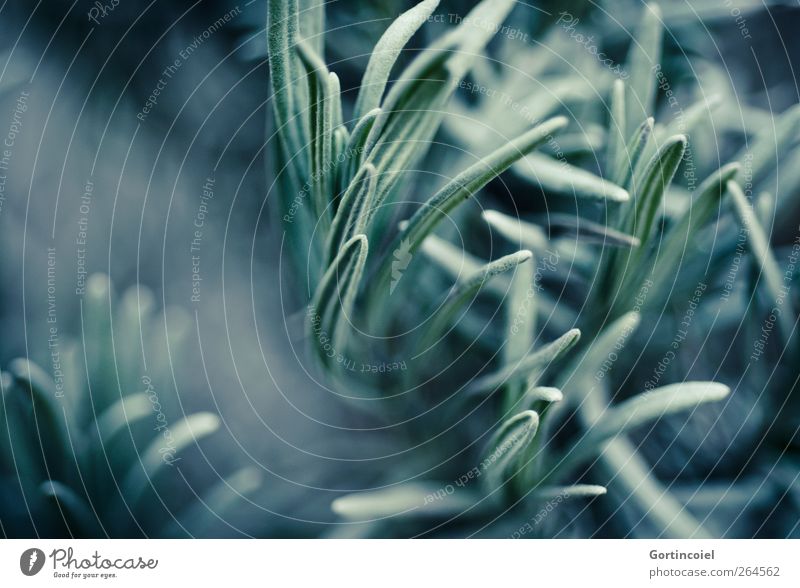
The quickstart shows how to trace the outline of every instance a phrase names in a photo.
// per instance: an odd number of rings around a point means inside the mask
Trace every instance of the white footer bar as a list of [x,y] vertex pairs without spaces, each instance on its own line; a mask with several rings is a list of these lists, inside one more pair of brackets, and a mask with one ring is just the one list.
[[800,542],[791,540],[689,540],[685,541],[615,540],[418,540],[45,540],[0,540],[0,586],[166,586],[181,582],[180,586],[235,586],[382,587],[559,586],[633,586],[764,587],[800,586]]

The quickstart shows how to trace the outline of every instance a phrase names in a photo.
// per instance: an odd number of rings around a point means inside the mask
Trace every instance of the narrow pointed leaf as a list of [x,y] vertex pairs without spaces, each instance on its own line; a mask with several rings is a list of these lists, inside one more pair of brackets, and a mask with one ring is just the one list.
[[[555,132],[566,124],[567,120],[563,117],[556,117],[537,126],[502,147],[458,175],[441,189],[413,215],[405,231],[396,237],[394,245],[389,250],[396,250],[403,239],[410,243],[410,252],[413,253],[425,239],[449,213],[472,196],[492,179],[500,174],[517,160],[531,151]],[[382,269],[382,276],[378,284],[388,284],[388,264],[384,262]]]
[[411,38],[438,6],[440,0],[424,0],[398,17],[383,34],[374,48],[360,85],[354,112],[355,118],[360,118],[369,111],[379,106],[391,71],[402,50]]
[[477,272],[453,287],[437,310],[420,338],[417,349],[425,351],[452,326],[459,312],[463,312],[464,308],[471,302],[478,293],[493,277],[514,269],[520,264],[527,262],[531,257],[531,251],[523,250],[500,258],[485,265]]
[[[606,165],[606,170],[615,170],[620,162],[625,158],[625,149],[628,142],[628,137],[626,129],[626,117],[625,98],[626,90],[625,83],[620,79],[616,79],[613,84],[609,103],[608,144],[605,161]],[[613,180],[619,181],[620,177],[612,176]]]
[[495,373],[478,378],[471,384],[469,389],[470,393],[477,393],[490,392],[502,385],[514,380],[527,379],[533,375],[540,376],[548,366],[559,358],[577,342],[580,336],[580,330],[572,329],[554,341],[527,355],[515,364],[504,368]]
[[551,228],[564,228],[569,230],[571,235],[584,243],[593,243],[600,244],[606,247],[637,247],[641,244],[637,238],[601,224],[578,216],[558,213],[554,213],[547,216]]
[[640,162],[646,158],[652,157],[652,154],[645,155],[648,146],[653,144],[650,141],[654,125],[654,119],[650,116],[640,125],[620,154],[619,158],[615,163],[612,179],[622,186],[627,186],[641,164]]
[[468,511],[473,512],[479,500],[479,496],[474,492],[456,487],[451,484],[438,484],[430,482],[414,482],[383,489],[346,495],[334,500],[331,505],[333,512],[346,519],[353,521],[365,521],[395,517],[443,517],[456,516]]
[[536,489],[532,494],[533,498],[541,500],[565,499],[580,498],[591,498],[607,494],[607,488],[599,485],[577,484],[569,486],[550,486]]
[[629,132],[636,128],[640,121],[653,114],[656,88],[656,67],[660,65],[663,30],[661,19],[661,12],[658,6],[654,4],[649,4],[645,6],[639,26],[632,40],[626,63],[626,68],[629,74],[625,104],[627,113],[626,126]]
[[355,235],[365,233],[369,221],[372,214],[372,206],[374,199],[377,179],[375,167],[367,163],[362,169],[343,196],[331,227],[327,245],[329,261],[332,261],[345,242],[349,241]]
[[216,431],[220,424],[220,419],[215,414],[207,412],[201,412],[186,417],[170,428],[171,438],[168,443],[162,435],[158,435],[148,446],[134,465],[133,464],[125,477],[122,486],[122,493],[126,502],[132,507],[137,503],[148,485],[152,485],[156,477],[169,465],[173,467],[175,462],[180,459],[180,453]]
[[520,462],[520,458],[525,455],[525,451],[532,442],[539,428],[539,416],[534,410],[526,410],[505,421],[487,444],[487,450],[481,465],[486,471],[485,483],[489,489],[496,489],[517,473],[517,469],[524,464]]
[[693,409],[700,405],[721,400],[729,394],[730,390],[726,385],[713,382],[686,382],[666,386],[643,393],[606,410],[599,414],[597,420],[591,424],[587,433],[554,464],[554,470],[548,476],[557,476],[600,453],[607,442],[651,421],[667,415]]
[[789,347],[797,319],[790,297],[785,296],[784,287],[784,276],[772,252],[767,235],[758,220],[743,191],[735,181],[727,181],[727,190],[730,195],[737,218],[742,226],[747,232],[747,243],[760,269],[759,274],[760,281],[767,294],[767,300],[776,301],[784,299],[782,311],[778,315],[780,330],[785,346]]
[[735,176],[739,169],[739,163],[733,163],[724,166],[707,178],[700,186],[697,191],[698,195],[678,223],[670,229],[660,249],[655,268],[657,272],[654,281],[654,291],[671,290],[667,285],[675,278],[676,270],[680,268],[681,262],[687,251],[692,245],[698,231],[706,225],[716,212],[720,211],[720,202],[726,191],[727,182]]
[[544,232],[539,226],[499,212],[491,210],[487,210],[482,213],[484,220],[495,230],[512,243],[528,248],[535,252],[544,252],[548,247],[549,243],[547,237]]
[[629,195],[625,189],[582,169],[545,155],[534,153],[517,162],[513,168],[515,173],[541,188],[543,192],[580,198],[588,198],[618,202],[625,202],[629,200]]
[[331,342],[335,353],[344,353],[343,339],[363,271],[368,251],[367,238],[363,234],[352,237],[343,247],[324,275],[318,287],[311,305],[308,310],[308,327],[313,347],[324,364],[330,358],[326,347]]
[[[301,124],[296,115],[300,112],[295,84],[297,79],[297,67],[293,62],[299,26],[297,0],[269,0],[267,31],[270,78],[277,131],[283,142],[287,157],[290,158],[304,151],[303,147],[306,142],[303,137]],[[301,156],[294,159],[304,166]]]

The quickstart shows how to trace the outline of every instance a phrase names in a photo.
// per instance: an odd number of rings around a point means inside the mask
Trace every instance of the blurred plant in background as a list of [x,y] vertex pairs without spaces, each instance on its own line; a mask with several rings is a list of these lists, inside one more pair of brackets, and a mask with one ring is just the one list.
[[49,352],[55,380],[32,362],[22,359],[13,361],[2,375],[2,404],[0,408],[0,444],[2,471],[0,518],[4,533],[14,536],[24,535],[87,537],[181,537],[219,533],[231,508],[260,485],[260,473],[250,468],[234,471],[198,496],[192,485],[192,466],[182,467],[184,454],[219,428],[219,418],[209,411],[182,416],[183,408],[175,404],[174,366],[188,366],[180,356],[192,323],[182,308],[158,313],[152,293],[144,287],[129,289],[118,302],[106,276],[97,274],[89,277],[82,306],[84,330],[79,341],[59,342],[57,331],[50,340]]

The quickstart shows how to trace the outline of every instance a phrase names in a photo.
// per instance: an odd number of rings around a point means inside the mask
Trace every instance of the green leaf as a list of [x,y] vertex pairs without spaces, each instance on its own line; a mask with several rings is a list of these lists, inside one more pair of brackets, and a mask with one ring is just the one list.
[[510,287],[505,305],[507,338],[503,350],[503,360],[506,365],[516,362],[529,352],[533,343],[536,313],[535,314],[534,263],[525,263],[515,268],[511,281]]
[[[534,274],[535,270],[533,262],[520,265],[516,268],[512,277],[507,300],[504,305],[506,317],[506,341],[502,348],[503,354],[503,365],[512,366],[528,353],[533,345],[536,319]],[[524,392],[521,382],[513,382],[509,385],[508,396],[517,397]]]
[[110,445],[120,433],[130,428],[131,425],[145,417],[154,413],[154,409],[145,393],[128,395],[118,401],[99,415],[92,430],[96,438],[95,443],[95,451],[99,452]]
[[638,29],[632,39],[626,63],[626,68],[630,76],[626,96],[625,104],[627,112],[626,123],[626,129],[632,130],[644,119],[653,114],[656,89],[656,77],[655,68],[660,65],[663,30],[660,8],[654,4],[647,4],[644,9]]
[[703,528],[702,524],[693,517],[684,504],[678,501],[669,490],[661,484],[652,472],[652,467],[644,460],[630,441],[622,438],[616,438],[607,443],[600,460],[609,472],[610,485],[619,487],[617,491],[639,509],[659,530],[659,537],[678,539],[710,539],[714,536]]
[[324,364],[330,359],[330,352],[342,354],[346,327],[351,317],[353,305],[365,264],[368,251],[368,242],[365,235],[361,234],[355,236],[346,242],[337,256],[326,271],[318,287],[308,311],[308,327],[314,351]]
[[566,499],[579,498],[591,498],[604,495],[607,493],[606,487],[597,485],[578,484],[567,486],[550,486],[539,488],[532,492],[531,496],[536,499],[541,500]]
[[528,248],[535,252],[543,252],[548,248],[549,242],[543,230],[539,226],[499,212],[491,210],[486,210],[481,214],[485,221],[502,236],[513,244]]
[[378,107],[385,89],[391,70],[404,47],[416,32],[426,21],[439,4],[439,0],[424,0],[398,17],[383,34],[374,48],[360,85],[353,116],[360,119],[366,113]]
[[485,265],[478,271],[452,288],[434,314],[429,320],[427,328],[423,332],[416,347],[420,351],[416,354],[427,352],[437,339],[445,334],[453,324],[457,314],[474,299],[477,294],[493,277],[513,269],[520,264],[527,262],[531,257],[531,251],[523,250],[500,258]]
[[299,29],[300,33],[318,55],[324,56],[325,26],[325,2],[321,0],[299,0],[298,14],[299,22]]
[[346,166],[347,172],[345,178],[348,185],[355,175],[361,164],[366,146],[366,142],[370,132],[377,119],[382,112],[380,108],[375,108],[366,113],[357,123],[354,127],[345,150],[346,158]]
[[543,403],[548,404],[555,404],[561,402],[563,399],[563,393],[558,388],[546,386],[534,386],[525,393],[524,402],[532,407]]
[[379,490],[349,494],[336,499],[332,502],[331,507],[334,513],[350,521],[365,521],[395,517],[432,517],[436,518],[456,516],[476,508],[480,509],[479,496],[468,490],[457,488],[450,484],[425,483],[408,483]]
[[562,372],[562,388],[565,389],[571,401],[576,402],[581,401],[580,388],[591,384],[593,376],[599,379],[605,378],[607,373],[601,371],[605,363],[609,361],[612,354],[616,357],[624,348],[630,337],[639,326],[641,317],[639,311],[631,311],[624,314],[608,325],[601,328],[598,335],[571,365]]
[[639,127],[621,153],[613,168],[612,179],[622,186],[627,186],[640,167],[640,163],[644,158],[646,147],[652,143],[649,142],[654,126],[654,119],[651,117],[645,120]]
[[569,229],[570,234],[584,243],[593,243],[600,244],[606,247],[637,247],[641,244],[637,238],[601,224],[578,216],[559,213],[552,213],[547,216],[551,228],[555,227]]
[[31,396],[8,372],[1,372],[2,382],[2,398],[0,404],[0,433],[4,442],[0,444],[0,455],[3,459],[5,470],[12,472],[19,481],[24,494],[34,493],[36,488],[48,475],[45,465],[45,453],[36,433],[32,415]]
[[293,61],[299,26],[297,0],[269,0],[267,29],[268,53],[273,100],[273,105],[277,130],[288,160],[294,157],[294,161],[300,168],[301,176],[306,176],[304,157],[295,157],[304,152],[305,141],[300,120],[298,114],[303,111],[298,102],[297,91],[295,87],[298,76],[298,67]]
[[131,466],[122,483],[122,497],[131,509],[135,506],[148,486],[152,487],[155,479],[169,465],[173,467],[175,462],[180,459],[180,453],[186,449],[196,445],[198,441],[212,434],[219,428],[220,420],[218,416],[209,412],[199,412],[186,417],[168,429],[164,429],[164,434],[159,434],[148,446],[140,457],[138,462]]
[[668,284],[675,280],[676,273],[687,251],[694,243],[697,232],[707,224],[714,214],[720,210],[720,201],[725,192],[727,182],[735,176],[739,169],[739,163],[732,163],[722,167],[706,179],[698,188],[698,194],[691,206],[676,225],[670,229],[660,248],[659,254],[652,264],[655,270],[653,291],[658,292],[669,291]]
[[483,0],[464,17],[460,25],[442,37],[414,59],[394,83],[382,104],[383,111],[373,127],[366,144],[369,160],[378,170],[379,182],[375,204],[380,205],[394,188],[405,170],[409,169],[422,157],[441,123],[449,98],[497,29],[487,23],[501,23],[513,8],[514,0]]
[[322,60],[305,41],[300,40],[296,46],[300,60],[306,70],[309,92],[310,146],[310,179],[316,216],[324,221],[332,216],[331,201],[333,194],[334,163],[332,159],[333,141],[333,123],[335,109],[334,101],[339,99],[339,82],[335,74],[330,73]]
[[[617,78],[613,83],[609,103],[608,144],[606,155],[606,169],[612,171],[617,169],[620,162],[624,161],[626,155],[625,151],[628,140],[626,128],[626,117],[625,98],[626,90],[625,83]],[[612,175],[612,180],[619,182],[620,178]]]
[[503,385],[515,380],[537,378],[544,372],[547,367],[557,360],[580,339],[580,330],[572,329],[554,341],[528,354],[513,365],[507,366],[492,374],[478,378],[469,386],[469,393],[478,393],[491,392]]
[[517,474],[518,468],[526,464],[521,458],[526,455],[526,449],[532,442],[539,428],[539,416],[534,410],[526,410],[506,420],[494,434],[488,443],[481,466],[485,471],[486,478],[484,478],[486,486],[490,491],[499,488],[507,481]]
[[662,387],[641,394],[625,401],[602,412],[595,422],[589,424],[589,430],[553,466],[553,470],[547,475],[547,479],[559,477],[578,465],[600,453],[607,442],[651,421],[667,415],[693,409],[700,405],[721,400],[729,394],[730,390],[727,386],[713,382],[685,382]]
[[[20,392],[26,396],[25,401],[32,409],[30,426],[32,430],[29,433],[34,435],[40,450],[45,453],[46,460],[49,468],[56,468],[59,473],[62,467],[72,461],[70,451],[72,445],[67,428],[66,416],[64,408],[58,397],[54,383],[46,373],[34,363],[22,358],[11,361],[8,370]],[[15,428],[23,423],[14,423]]]
[[640,179],[634,180],[633,189],[635,196],[635,205],[626,225],[628,233],[634,235],[644,244],[648,242],[655,220],[665,192],[671,183],[685,152],[687,144],[687,138],[682,135],[676,135],[667,140],[665,144],[658,150],[646,167]]
[[581,198],[588,198],[618,202],[625,202],[629,200],[628,192],[623,188],[580,168],[571,165],[545,155],[535,153],[528,156],[514,164],[513,170],[520,176],[539,187],[543,192]]
[[[528,131],[470,167],[451,180],[430,199],[412,216],[405,231],[398,235],[389,250],[397,250],[403,240],[410,244],[409,252],[413,254],[423,241],[449,213],[472,196],[492,179],[502,173],[515,161],[532,150],[559,129],[566,125],[567,121],[565,117],[555,117]],[[381,267],[381,276],[378,281],[379,287],[386,288],[391,265],[385,261]]]
[[797,315],[792,307],[791,298],[786,296],[784,289],[784,275],[773,255],[766,232],[761,226],[743,191],[736,182],[731,180],[726,183],[727,190],[731,197],[735,214],[741,225],[747,232],[747,242],[759,268],[758,279],[767,294],[766,298],[773,302],[784,299],[781,312],[777,315],[783,342],[788,350],[791,346],[791,336],[797,323]]
[[363,167],[342,198],[340,206],[334,218],[329,235],[327,246],[329,262],[332,262],[340,248],[355,235],[365,233],[370,219],[373,213],[372,204],[374,200],[377,179],[375,167],[368,163]]

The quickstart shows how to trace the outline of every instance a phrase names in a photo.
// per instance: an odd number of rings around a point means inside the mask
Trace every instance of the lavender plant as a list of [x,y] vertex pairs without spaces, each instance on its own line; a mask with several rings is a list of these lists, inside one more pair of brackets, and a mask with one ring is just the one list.
[[199,496],[191,486],[191,467],[182,468],[184,454],[219,428],[219,418],[211,412],[200,412],[173,419],[180,408],[170,401],[173,363],[185,346],[191,324],[184,311],[157,312],[152,292],[143,287],[130,288],[117,302],[108,277],[97,274],[88,279],[82,307],[85,327],[81,340],[57,343],[56,380],[28,359],[13,360],[2,374],[2,403],[0,407],[0,450],[4,499],[0,519],[6,534],[83,537],[174,537],[216,534],[224,528],[224,520],[242,497],[254,492],[260,484],[259,472],[245,467],[206,487]]
[[[510,85],[480,57],[513,6],[513,2],[481,2],[454,28],[418,54],[388,83],[403,47],[436,10],[437,1],[424,1],[400,16],[378,41],[359,86],[351,120],[345,121],[338,77],[325,66],[323,6],[271,0],[268,28],[274,123],[275,220],[298,279],[293,297],[307,305],[307,336],[312,357],[335,390],[355,390],[349,401],[382,422],[402,422],[408,435],[425,446],[425,457],[411,457],[398,482],[387,479],[380,489],[339,497],[332,508],[359,533],[381,536],[448,533],[510,533],[553,501],[604,495],[604,486],[580,483],[590,464],[609,469],[633,505],[661,536],[702,537],[714,534],[651,474],[651,466],[625,434],[673,414],[725,399],[731,390],[719,382],[678,380],[665,386],[642,383],[639,394],[599,376],[623,350],[644,316],[691,295],[695,285],[714,278],[693,259],[699,246],[718,235],[728,193],[737,194],[740,165],[736,162],[711,170],[699,186],[673,184],[677,171],[689,161],[690,136],[714,104],[702,100],[677,121],[658,126],[653,118],[658,90],[665,82],[658,63],[663,39],[659,8],[647,7],[625,64],[626,81],[617,80],[591,104],[575,75],[546,93],[529,73],[529,84]],[[476,243],[474,223],[465,206],[509,168],[548,198],[573,197],[575,214],[558,213],[549,227],[492,209],[482,212],[490,232],[483,244]],[[477,107],[463,104],[454,110],[483,125],[481,132],[464,133],[458,116],[450,116],[454,91],[488,79],[483,88],[529,89],[526,128],[514,136],[485,129],[517,126],[485,92]],[[451,159],[464,170],[435,170],[446,182],[425,201],[409,203],[418,170],[445,119],[447,131],[467,148]],[[536,260],[549,254],[570,260],[560,291],[541,290]],[[379,379],[347,368],[357,357],[362,364],[385,366]],[[487,262],[479,254],[520,246]],[[566,161],[569,154],[582,163],[594,158],[594,171]],[[713,248],[712,262],[719,262],[730,249]],[[596,89],[609,74],[595,66]],[[517,211],[524,203],[517,191],[510,196]],[[575,111],[581,106],[587,120],[569,120]],[[508,244],[495,245],[491,233],[500,234]],[[553,237],[555,225],[570,238]],[[532,61],[546,70],[548,57]],[[758,251],[769,250],[762,238]]]

